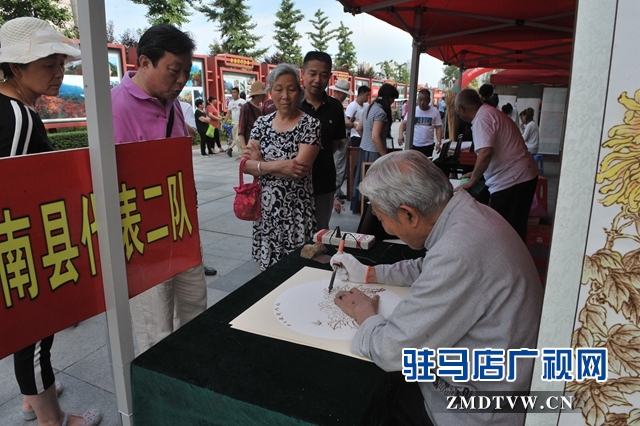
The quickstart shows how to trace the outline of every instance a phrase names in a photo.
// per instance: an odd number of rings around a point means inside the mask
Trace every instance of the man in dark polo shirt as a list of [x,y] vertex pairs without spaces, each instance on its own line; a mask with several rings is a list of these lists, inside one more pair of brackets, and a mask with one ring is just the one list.
[[321,134],[322,148],[318,154],[313,166],[313,187],[316,211],[317,229],[328,229],[333,206],[336,176],[336,172],[333,155],[340,141],[345,138],[346,132],[343,107],[339,101],[329,96],[326,92],[331,73],[332,65],[331,57],[325,52],[311,51],[306,54],[303,63],[303,82],[305,90],[300,105],[302,111],[318,119],[321,123]]

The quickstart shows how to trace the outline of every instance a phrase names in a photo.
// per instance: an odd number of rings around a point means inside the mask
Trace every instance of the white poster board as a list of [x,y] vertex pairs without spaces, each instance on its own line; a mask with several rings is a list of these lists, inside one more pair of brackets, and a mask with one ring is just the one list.
[[562,135],[566,114],[566,100],[568,88],[564,87],[544,87],[543,92],[542,105],[540,114],[539,131],[540,142],[539,149],[539,153],[544,154],[559,154],[561,147]]
[[328,287],[331,276],[331,271],[305,267],[229,323],[232,328],[329,351],[365,360],[369,359],[350,353],[351,342],[358,329],[357,323],[341,311],[333,301],[338,291],[356,287],[371,297],[375,294],[380,296],[379,314],[387,317],[410,291],[410,287],[400,287],[377,284],[358,284],[340,281],[336,278],[332,292],[328,294]]

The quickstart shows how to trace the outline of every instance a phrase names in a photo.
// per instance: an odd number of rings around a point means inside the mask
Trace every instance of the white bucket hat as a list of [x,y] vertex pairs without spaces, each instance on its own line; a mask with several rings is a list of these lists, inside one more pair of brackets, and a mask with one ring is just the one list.
[[348,80],[344,78],[339,78],[334,86],[330,86],[329,89],[336,90],[347,94],[348,95],[353,95],[353,91],[349,90],[350,84]]
[[29,17],[21,17],[6,22],[0,29],[0,63],[15,63],[26,64],[45,57],[55,54],[67,55],[65,62],[70,62],[80,59],[80,50],[78,44],[73,40],[66,37],[51,27],[49,23],[40,19]]

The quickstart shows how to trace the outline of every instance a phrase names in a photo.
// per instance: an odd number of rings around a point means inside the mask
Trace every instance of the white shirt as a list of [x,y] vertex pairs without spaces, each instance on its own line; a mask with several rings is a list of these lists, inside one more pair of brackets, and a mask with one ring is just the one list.
[[524,130],[523,134],[523,138],[527,147],[528,151],[533,154],[537,154],[539,147],[539,130],[537,125],[534,121],[530,121],[532,122],[527,123]]
[[192,107],[189,103],[182,101],[180,101],[181,109],[182,109],[186,124],[195,129],[196,129],[196,125],[194,112]]
[[240,112],[242,105],[247,102],[244,99],[240,98],[236,100],[231,99],[228,104],[228,108],[231,112],[232,125],[238,125],[240,116]]
[[425,111],[416,106],[414,127],[413,146],[419,147],[423,147],[435,144],[434,133],[437,126],[443,126],[439,112],[433,107],[431,107]]
[[500,191],[530,180],[538,175],[538,170],[536,162],[528,151],[517,125],[508,116],[497,109],[487,104],[482,104],[472,122],[473,139],[476,152],[483,148],[493,147],[493,154],[489,165],[484,173],[485,180],[490,193]]
[[[363,111],[370,105],[366,102],[361,106],[356,101],[352,101],[347,107],[345,111],[345,114],[348,119],[355,117],[355,122],[360,122],[362,118]],[[355,124],[350,130],[350,137],[360,137],[355,128]]]

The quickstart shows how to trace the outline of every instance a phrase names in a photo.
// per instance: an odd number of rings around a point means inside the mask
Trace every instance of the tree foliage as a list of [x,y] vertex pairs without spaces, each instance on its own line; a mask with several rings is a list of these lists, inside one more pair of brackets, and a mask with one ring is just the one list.
[[443,86],[447,89],[451,89],[455,83],[459,76],[459,68],[453,65],[449,65],[442,69],[444,75],[441,80]]
[[302,66],[302,50],[300,46],[297,42],[301,39],[301,34],[296,31],[296,24],[300,22],[304,17],[300,10],[295,8],[295,3],[291,0],[282,0],[279,9],[276,13],[277,19],[274,24],[275,28],[275,32],[274,39],[276,42],[275,46],[279,54],[283,57],[284,61],[298,66]]
[[244,0],[212,0],[207,4],[195,8],[206,15],[209,21],[218,23],[218,29],[221,35],[221,42],[219,45],[222,52],[257,58],[263,55],[269,49],[256,49],[256,46],[262,37],[251,34],[251,30],[256,29],[257,23],[251,23],[251,17],[246,11],[251,8],[245,4]]
[[385,61],[375,64],[379,66],[381,71],[377,74],[376,78],[379,78],[392,80],[398,83],[403,83],[408,84],[410,79],[410,75],[408,69],[408,63],[400,64],[396,63],[396,62],[392,60],[390,61]]
[[375,64],[380,67],[380,71],[379,75],[381,75],[383,79],[389,79],[394,80],[395,78],[395,73],[394,69],[396,64],[392,61],[385,61]]
[[353,32],[341,22],[337,30],[337,34],[336,38],[338,42],[338,53],[335,58],[335,68],[347,70],[351,72],[356,69],[357,61],[355,46],[350,38],[353,34]]
[[263,57],[261,62],[267,64],[278,65],[278,64],[286,62],[283,57],[279,52],[270,55],[266,53]]
[[163,23],[167,23],[179,27],[189,22],[189,16],[193,15],[188,6],[196,7],[200,4],[200,0],[130,0],[134,3],[146,6],[148,10],[146,17],[148,21],[151,25],[155,25]]
[[114,24],[112,20],[108,20],[106,24],[107,43],[116,43],[116,39],[115,35]]
[[133,47],[137,47],[139,38],[139,36],[136,30],[130,29],[125,29],[123,33],[117,38],[119,44],[123,45],[127,48]]
[[3,0],[0,4],[0,25],[12,19],[20,17],[35,17],[49,22],[57,29],[61,31],[68,37],[75,38],[79,37],[78,29],[74,24],[73,14],[69,7],[61,3],[61,0]]
[[330,24],[330,22],[322,10],[318,9],[315,13],[316,20],[310,19],[309,21],[313,26],[315,31],[306,33],[311,40],[311,44],[314,50],[318,51],[327,52],[329,42],[336,37],[336,29],[327,30],[327,28]]
[[405,64],[401,64],[397,65],[395,81],[399,83],[409,84],[410,82],[410,74],[408,68],[408,63],[403,63]]
[[365,68],[361,63],[357,67],[355,74],[357,77],[372,78],[376,78],[376,73],[373,67],[369,67]]

